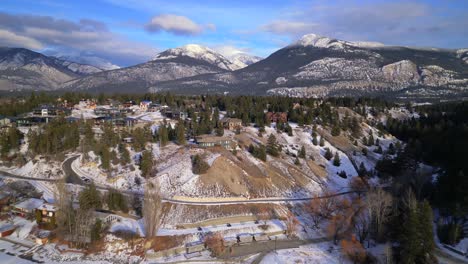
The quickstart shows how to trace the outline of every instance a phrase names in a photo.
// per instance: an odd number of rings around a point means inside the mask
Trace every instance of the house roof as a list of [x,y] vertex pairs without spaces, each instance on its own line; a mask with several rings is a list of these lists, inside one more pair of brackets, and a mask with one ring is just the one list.
[[222,119],[222,122],[232,122],[241,123],[242,121],[241,119],[235,118],[230,118],[226,117]]
[[36,209],[49,211],[53,212],[57,211],[57,207],[51,204],[45,203],[43,204]]
[[44,204],[44,202],[42,199],[30,198],[29,198],[14,205],[15,208],[27,210],[32,210],[37,208]]
[[197,137],[196,139],[198,143],[216,143],[222,141],[231,141],[231,139],[226,137],[212,136],[199,136],[201,137]]
[[0,232],[3,232],[12,230],[16,229],[16,226],[12,224],[5,224],[7,225],[0,226]]

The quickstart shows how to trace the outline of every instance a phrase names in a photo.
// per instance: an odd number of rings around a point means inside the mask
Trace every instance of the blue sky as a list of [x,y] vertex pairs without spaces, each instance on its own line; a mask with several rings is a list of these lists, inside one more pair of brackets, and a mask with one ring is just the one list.
[[43,0],[2,0],[0,7],[0,46],[24,47],[50,54],[84,56],[103,59],[121,66],[126,66],[146,61],[162,50],[191,43],[195,43],[207,46],[228,56],[240,52],[244,52],[264,57],[292,42],[304,34],[313,33],[347,40],[376,41],[392,45],[423,46],[432,46],[446,48],[468,48],[468,1],[463,0],[427,1],[404,1],[362,0],[356,1],[334,0],[301,1],[273,0],[266,1],[244,0],[231,1],[197,0],[168,1],[152,0],[91,0],[69,1]]

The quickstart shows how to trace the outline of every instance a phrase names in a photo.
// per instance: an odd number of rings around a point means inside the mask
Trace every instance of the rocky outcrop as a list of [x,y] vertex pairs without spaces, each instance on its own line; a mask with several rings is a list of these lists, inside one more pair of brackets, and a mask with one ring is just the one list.
[[385,79],[390,82],[407,83],[416,83],[420,81],[420,76],[418,72],[418,68],[416,64],[411,61],[407,60],[403,60],[394,63],[388,64],[382,67],[382,71]]

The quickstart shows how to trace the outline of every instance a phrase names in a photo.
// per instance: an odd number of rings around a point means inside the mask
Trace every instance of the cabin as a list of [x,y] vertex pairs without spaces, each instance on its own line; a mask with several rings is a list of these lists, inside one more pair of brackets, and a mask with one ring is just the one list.
[[241,119],[233,118],[223,118],[221,121],[222,124],[224,128],[231,130],[236,130],[242,128],[242,121]]
[[286,112],[267,112],[266,115],[266,119],[270,121],[271,122],[277,123],[278,122],[286,123],[287,121],[287,116],[288,116]]
[[148,100],[145,100],[141,101],[139,106],[141,111],[145,112],[148,111],[149,108],[152,103],[153,102]]
[[36,212],[34,211],[45,203],[42,199],[33,198],[29,198],[29,199],[24,200],[13,205],[12,208],[12,213],[19,216],[23,217],[27,217],[32,215]]
[[51,204],[45,203],[42,204],[42,205],[35,209],[37,215],[38,212],[41,216],[41,223],[55,223],[55,219],[57,210],[57,207]]
[[220,146],[226,149],[230,150],[234,149],[238,146],[237,145],[234,140],[231,139],[226,137],[222,137],[205,135],[206,136],[201,136],[196,138],[196,143],[202,148],[206,148]]

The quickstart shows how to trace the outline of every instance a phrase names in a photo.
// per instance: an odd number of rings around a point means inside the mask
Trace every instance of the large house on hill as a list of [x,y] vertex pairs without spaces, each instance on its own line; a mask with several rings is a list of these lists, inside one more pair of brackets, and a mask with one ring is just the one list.
[[229,138],[225,137],[221,137],[215,136],[206,135],[204,136],[200,136],[196,138],[196,141],[199,146],[203,148],[206,148],[220,146],[225,148],[229,150],[236,149],[237,145],[235,141]]
[[221,121],[222,124],[224,128],[231,130],[233,130],[240,129],[242,126],[242,121],[241,119],[233,118],[223,118]]

